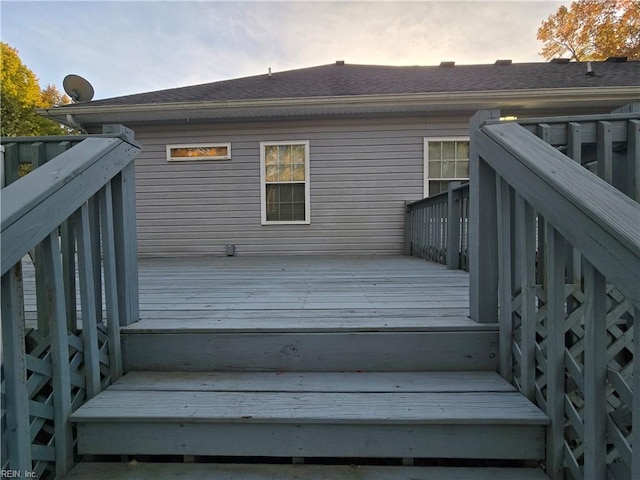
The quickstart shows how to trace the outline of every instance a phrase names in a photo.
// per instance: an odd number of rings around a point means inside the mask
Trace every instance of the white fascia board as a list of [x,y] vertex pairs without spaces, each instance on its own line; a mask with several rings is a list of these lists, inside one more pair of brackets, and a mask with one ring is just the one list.
[[373,95],[265,99],[122,105],[77,105],[36,110],[39,114],[65,123],[67,115],[71,115],[82,124],[94,124],[115,122],[182,121],[212,119],[231,119],[267,117],[324,115],[347,113],[378,113],[471,110],[502,107],[523,108],[552,107],[582,103],[586,106],[601,103],[627,103],[638,97],[640,86],[627,87],[570,88],[498,91],[449,92]]

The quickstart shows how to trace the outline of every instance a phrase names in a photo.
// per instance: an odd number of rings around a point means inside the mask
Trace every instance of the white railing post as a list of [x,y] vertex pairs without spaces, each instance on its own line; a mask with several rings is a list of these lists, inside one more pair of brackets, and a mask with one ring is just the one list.
[[484,323],[492,323],[498,321],[498,263],[497,238],[496,184],[494,171],[479,155],[476,145],[475,137],[480,134],[479,129],[486,120],[499,118],[499,110],[487,110],[477,112],[471,119],[470,124],[471,140],[470,151],[469,248],[470,297],[470,317],[477,322]]

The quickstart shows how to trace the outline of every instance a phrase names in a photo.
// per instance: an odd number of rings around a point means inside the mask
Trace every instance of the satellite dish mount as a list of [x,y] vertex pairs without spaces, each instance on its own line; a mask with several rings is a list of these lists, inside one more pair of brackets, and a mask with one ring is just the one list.
[[66,93],[70,96],[74,103],[90,101],[94,95],[94,90],[91,84],[85,79],[79,75],[71,74],[65,77],[63,81],[63,87]]

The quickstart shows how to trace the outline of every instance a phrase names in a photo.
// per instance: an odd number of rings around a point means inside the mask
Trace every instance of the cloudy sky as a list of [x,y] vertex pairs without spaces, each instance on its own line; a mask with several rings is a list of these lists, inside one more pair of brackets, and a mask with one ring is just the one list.
[[399,65],[434,65],[446,60],[459,64],[492,63],[499,58],[508,58],[516,62],[544,61],[539,54],[541,43],[535,38],[538,25],[565,2],[512,0],[504,1],[378,1],[374,2],[302,1],[223,2],[219,1],[12,1],[0,0],[0,39],[18,50],[23,61],[38,77],[42,87],[52,83],[62,90],[62,80],[67,73],[74,73],[86,77],[95,87],[96,99],[265,73],[270,67],[274,72],[342,61],[349,63]]

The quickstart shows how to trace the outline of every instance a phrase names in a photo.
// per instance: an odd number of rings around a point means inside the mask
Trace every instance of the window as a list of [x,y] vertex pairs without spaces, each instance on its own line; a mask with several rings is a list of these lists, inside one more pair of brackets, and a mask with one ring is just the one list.
[[166,149],[167,155],[167,161],[172,162],[191,161],[214,160],[231,160],[231,143],[216,143],[214,144],[199,144],[177,145],[167,145]]
[[261,142],[261,182],[262,224],[310,224],[309,161],[309,141],[291,141],[289,142]]
[[469,181],[469,142],[467,138],[445,138],[443,139],[425,139],[424,145],[425,153],[425,182],[424,193],[425,197],[432,196],[447,190],[448,186],[451,181]]

